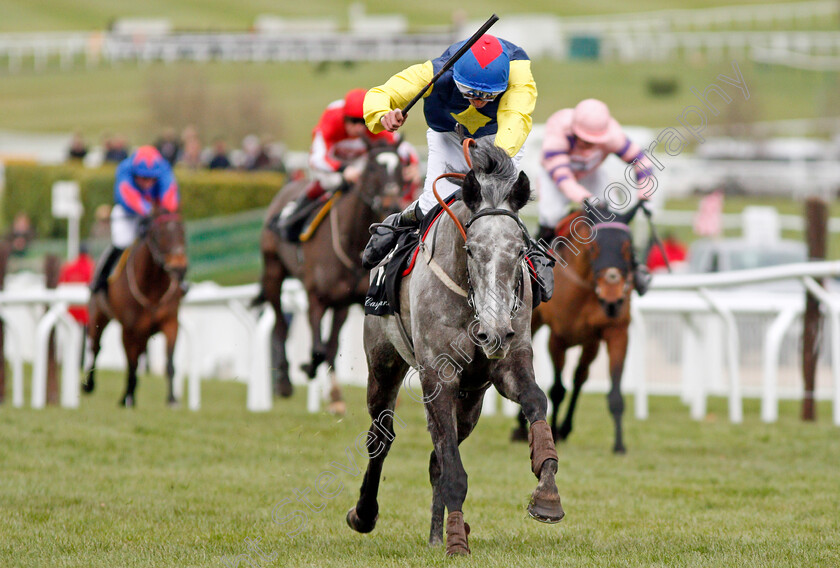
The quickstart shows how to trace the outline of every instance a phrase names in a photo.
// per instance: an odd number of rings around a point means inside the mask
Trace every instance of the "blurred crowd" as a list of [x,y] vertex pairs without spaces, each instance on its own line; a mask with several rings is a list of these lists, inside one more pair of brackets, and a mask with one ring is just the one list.
[[[240,147],[230,149],[225,138],[217,137],[206,144],[195,127],[187,126],[179,135],[174,128],[165,128],[153,144],[173,167],[197,170],[285,171],[284,159],[286,147],[267,136],[248,135],[243,138]],[[131,150],[127,141],[122,135],[109,133],[104,135],[99,148],[91,148],[80,133],[75,133],[71,140],[67,156],[68,161],[79,161],[92,166],[104,163],[118,163],[127,158]]]

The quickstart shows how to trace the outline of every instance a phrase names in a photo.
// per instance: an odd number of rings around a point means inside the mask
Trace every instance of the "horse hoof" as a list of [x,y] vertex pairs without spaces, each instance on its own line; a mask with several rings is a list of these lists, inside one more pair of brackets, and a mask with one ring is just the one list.
[[136,405],[135,404],[134,398],[130,396],[126,396],[121,400],[120,405],[126,408],[132,408]]
[[532,500],[528,507],[528,513],[534,519],[540,522],[551,524],[560,522],[564,518],[565,514],[558,494],[546,496],[532,496]]
[[620,455],[625,455],[627,452],[626,448],[622,445],[618,446],[614,446],[613,451],[613,453]]
[[92,382],[85,382],[83,383],[82,384],[82,390],[85,394],[89,394],[93,392],[94,390],[94,383]]
[[291,383],[288,379],[284,380],[280,379],[276,384],[275,395],[284,398],[288,398],[292,396],[293,392],[293,388]]
[[516,428],[511,431],[510,440],[513,442],[528,442],[528,432],[525,428],[519,427],[521,428]]
[[441,535],[435,535],[437,536],[430,537],[428,545],[431,548],[442,546],[444,543],[443,539]]
[[348,525],[354,530],[360,533],[364,534],[372,532],[374,529],[378,518],[378,514],[373,518],[372,522],[367,522],[357,515],[356,508],[355,506],[348,511],[346,518]]
[[447,548],[446,552],[447,556],[467,556],[471,555],[470,549],[466,546],[456,545],[451,546]]
[[173,400],[168,401],[167,404],[170,409],[179,409],[180,405],[179,401],[173,399]]
[[336,401],[330,403],[328,407],[328,412],[333,415],[338,416],[344,416],[346,412],[346,403],[343,401]]

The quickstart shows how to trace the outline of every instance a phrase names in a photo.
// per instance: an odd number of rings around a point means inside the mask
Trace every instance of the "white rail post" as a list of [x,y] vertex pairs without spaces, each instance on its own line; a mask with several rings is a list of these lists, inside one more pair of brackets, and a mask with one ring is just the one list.
[[247,402],[247,409],[255,412],[271,410],[273,404],[271,348],[272,335],[276,317],[273,308],[266,308],[261,314],[255,328],[252,355],[253,359],[249,375]]
[[46,403],[47,362],[50,334],[62,312],[66,312],[67,302],[57,302],[41,317],[36,327],[35,353],[33,362],[31,406],[38,409],[45,407]]
[[187,376],[188,386],[188,409],[195,411],[199,410],[201,406],[201,395],[200,390],[201,386],[200,367],[200,340],[198,332],[194,324],[185,318],[179,318],[179,324],[182,335],[186,335],[186,341],[188,353],[188,372]]
[[765,333],[765,343],[763,355],[763,381],[761,411],[761,418],[763,422],[772,423],[778,419],[778,372],[781,344],[786,333],[800,311],[794,308],[790,308],[778,314]]
[[80,349],[82,338],[82,330],[79,324],[66,312],[59,319],[66,331],[62,368],[60,392],[60,403],[63,408],[78,408],[80,395],[80,381],[81,353]]
[[631,328],[634,330],[630,337],[629,353],[631,374],[634,378],[635,389],[634,402],[636,419],[645,420],[649,417],[648,395],[646,377],[646,366],[647,334],[643,314],[635,301],[631,304],[632,318]]
[[727,361],[730,381],[729,402],[729,416],[731,422],[737,424],[743,421],[743,411],[739,369],[739,340],[736,322],[732,313],[710,294],[708,289],[700,287],[697,291],[721,317],[724,321],[727,328]]
[[0,309],[0,319],[4,324],[4,329],[7,337],[11,338],[12,344],[7,351],[11,353],[12,383],[12,403],[14,407],[19,408],[23,407],[24,403],[24,383],[23,372],[22,343],[19,329],[13,324],[2,309]]

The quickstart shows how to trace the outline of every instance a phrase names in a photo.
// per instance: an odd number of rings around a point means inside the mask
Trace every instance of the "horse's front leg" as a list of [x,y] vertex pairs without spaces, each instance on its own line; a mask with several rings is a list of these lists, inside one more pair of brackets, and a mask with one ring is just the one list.
[[588,378],[589,372],[589,367],[596,357],[599,349],[600,341],[597,337],[587,343],[583,344],[581,354],[575,371],[573,383],[573,390],[570,399],[569,405],[563,422],[558,431],[558,435],[559,439],[563,440],[567,439],[572,430],[573,421],[573,417],[577,402],[583,386]]
[[624,402],[621,390],[621,382],[628,343],[628,332],[627,327],[610,328],[604,332],[604,339],[607,345],[611,382],[611,388],[607,396],[609,409],[613,417],[615,429],[615,439],[613,451],[622,454],[627,452],[623,443],[622,418],[624,407]]
[[327,350],[322,337],[321,326],[321,322],[326,311],[326,306],[314,292],[308,292],[308,316],[312,339],[311,356],[311,361],[307,364],[302,365],[302,369],[307,375],[310,380],[315,378],[318,368],[326,359]]
[[342,308],[334,308],[329,338],[326,347],[326,361],[329,367],[328,373],[330,384],[330,403],[328,409],[330,413],[338,415],[344,415],[346,410],[346,405],[343,399],[342,392],[337,380],[335,364],[339,343],[339,334],[348,316],[349,307]]
[[565,515],[556,485],[555,478],[558,468],[558,458],[551,430],[546,421],[547,401],[545,394],[536,383],[530,355],[524,361],[513,354],[507,356],[515,364],[498,375],[493,381],[494,385],[503,396],[518,403],[530,425],[529,440],[532,471],[539,480],[538,485],[532,496],[528,509],[530,515],[535,519],[542,522],[553,523],[559,522]]
[[136,403],[135,398],[135,392],[137,384],[137,372],[139,357],[145,350],[145,342],[139,336],[134,334],[127,326],[123,328],[122,338],[127,360],[127,384],[125,393],[120,403],[124,407],[134,407]]
[[175,373],[174,362],[174,353],[178,332],[178,328],[177,311],[173,316],[166,320],[160,328],[166,339],[167,361],[166,367],[167,383],[167,402],[170,407],[175,407],[179,404],[174,394],[174,377]]
[[98,306],[94,298],[89,309],[90,313],[90,321],[87,327],[86,342],[86,350],[90,351],[89,363],[86,369],[85,379],[82,385],[82,391],[86,393],[92,393],[95,387],[95,381],[96,361],[101,348],[101,339],[103,331],[109,320],[109,319]]

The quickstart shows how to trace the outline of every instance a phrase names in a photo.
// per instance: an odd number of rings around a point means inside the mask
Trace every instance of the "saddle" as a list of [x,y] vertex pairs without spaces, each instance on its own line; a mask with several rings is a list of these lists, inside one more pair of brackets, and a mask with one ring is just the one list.
[[[377,316],[399,314],[399,286],[403,277],[407,276],[413,269],[419,250],[420,243],[425,240],[431,228],[444,211],[438,203],[425,216],[418,229],[409,231],[404,231],[398,238],[396,246],[370,274],[370,287],[365,300],[365,314]],[[461,198],[460,189],[446,200],[448,206]]]
[[311,184],[298,199],[290,202],[286,207],[293,209],[288,213],[285,208],[270,219],[268,226],[278,237],[291,243],[306,242],[311,238],[336,201],[342,195],[342,188],[331,194],[322,189],[317,181]]

